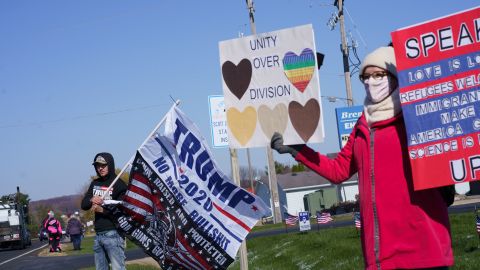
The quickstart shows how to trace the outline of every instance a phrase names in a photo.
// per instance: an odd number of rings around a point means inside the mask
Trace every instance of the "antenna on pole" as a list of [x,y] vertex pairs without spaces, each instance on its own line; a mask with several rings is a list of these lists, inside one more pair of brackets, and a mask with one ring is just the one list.
[[349,47],[347,43],[347,40],[344,25],[344,13],[343,0],[335,0],[334,4],[338,9],[338,20],[340,24],[341,42],[341,47],[340,47],[342,54],[343,58],[344,74],[348,106],[352,106],[353,104],[351,85],[349,57]]
[[251,31],[252,34],[256,34],[256,28],[255,24],[254,15],[255,10],[253,4],[254,3],[250,0],[246,0],[247,8],[249,12],[250,25]]

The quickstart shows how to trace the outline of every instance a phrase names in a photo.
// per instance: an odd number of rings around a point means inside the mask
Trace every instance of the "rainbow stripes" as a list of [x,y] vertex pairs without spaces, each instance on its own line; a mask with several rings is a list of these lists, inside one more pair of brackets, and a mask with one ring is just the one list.
[[311,49],[307,48],[302,51],[299,57],[294,52],[287,52],[284,57],[282,62],[285,73],[288,79],[297,89],[303,93],[310,81],[313,75],[315,66],[315,55]]

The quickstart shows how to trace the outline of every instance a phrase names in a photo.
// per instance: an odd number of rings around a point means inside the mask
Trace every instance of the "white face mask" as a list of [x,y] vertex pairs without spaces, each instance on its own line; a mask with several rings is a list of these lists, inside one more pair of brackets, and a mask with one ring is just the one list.
[[389,83],[388,76],[384,76],[381,80],[376,80],[371,77],[365,82],[364,81],[364,85],[366,92],[367,96],[373,103],[377,103],[384,100],[384,99],[390,95],[391,91]]

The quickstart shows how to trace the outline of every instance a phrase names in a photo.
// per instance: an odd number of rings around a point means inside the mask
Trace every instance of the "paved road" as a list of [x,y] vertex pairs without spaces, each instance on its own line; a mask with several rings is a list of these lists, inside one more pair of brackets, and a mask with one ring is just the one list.
[[22,257],[28,256],[32,256],[36,257],[36,254],[37,256],[39,250],[44,247],[47,246],[47,243],[34,240],[31,246],[26,248],[27,249],[20,250],[16,250],[4,249],[0,250],[0,269],[10,269],[9,266],[11,266],[9,262],[13,262],[12,263]]
[[[73,256],[47,257],[39,257],[38,254],[42,248],[46,247],[47,243],[36,240],[32,242],[32,246],[23,250],[0,250],[0,269],[17,270],[15,269],[42,270],[53,270],[76,269],[84,268],[94,266],[94,261],[93,254]],[[454,205],[449,208],[449,213],[455,213],[472,212],[472,216],[475,208],[476,202],[466,204]],[[285,228],[281,228],[279,229],[250,233],[247,238],[248,239],[265,236],[269,236],[279,234],[286,233]],[[141,249],[137,249],[127,251],[127,260],[131,260],[143,258],[147,256]],[[353,221],[348,220],[346,221],[341,221],[319,226],[319,229],[347,226],[353,225]],[[288,232],[298,232],[298,227],[289,227]],[[317,230],[317,225],[312,225],[312,230]]]
[[469,203],[454,205],[449,207],[449,213],[459,213],[472,212],[472,214],[475,210],[475,206],[478,209],[480,209],[480,201],[476,201],[474,202]]
[[[4,250],[0,251],[0,269],[17,270],[55,270],[78,269],[94,266],[94,259],[93,254],[80,255],[76,256],[43,257],[39,257],[38,254],[41,250],[47,246],[46,242],[32,241],[32,246],[23,250]],[[141,249],[137,249],[133,250],[126,251],[127,260],[131,260],[143,258],[147,256]]]

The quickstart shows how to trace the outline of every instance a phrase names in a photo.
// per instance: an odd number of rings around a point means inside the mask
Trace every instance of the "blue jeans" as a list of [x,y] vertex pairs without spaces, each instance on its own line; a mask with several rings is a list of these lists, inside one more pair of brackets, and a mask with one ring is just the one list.
[[109,230],[111,231],[99,232],[95,238],[94,245],[93,249],[94,249],[95,264],[97,270],[109,270],[109,263],[110,261],[113,270],[126,270],[125,265],[124,238],[121,237],[116,230]]

